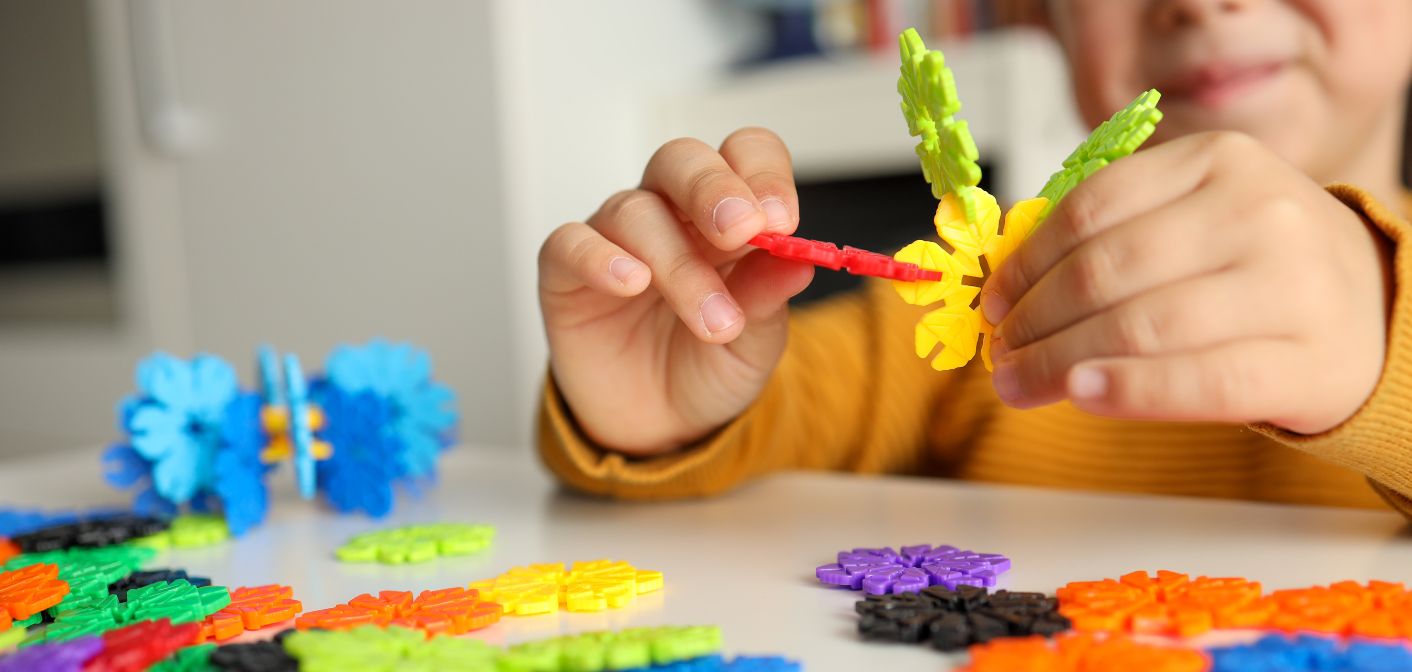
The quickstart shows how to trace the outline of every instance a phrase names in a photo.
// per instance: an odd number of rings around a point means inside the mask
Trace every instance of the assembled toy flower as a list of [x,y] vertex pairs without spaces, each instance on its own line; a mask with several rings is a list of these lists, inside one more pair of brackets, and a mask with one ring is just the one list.
[[907,29],[899,38],[902,64],[898,87],[910,134],[921,139],[915,149],[934,196],[940,200],[934,220],[937,233],[950,249],[932,241],[918,240],[899,251],[893,259],[942,274],[940,280],[892,281],[896,290],[906,303],[924,306],[942,302],[944,307],[926,313],[915,327],[916,355],[924,359],[936,352],[931,364],[937,371],[959,368],[973,359],[979,347],[985,366],[991,370],[989,347],[993,328],[978,309],[978,295],[985,280],[1043,222],[1055,205],[1079,183],[1113,161],[1131,154],[1152,134],[1162,115],[1156,107],[1160,94],[1155,90],[1147,91],[1100,126],[1065,161],[1035,198],[1016,203],[1004,216],[1003,226],[997,199],[977,186],[981,177],[977,151],[966,122],[955,118],[961,107],[953,77],[941,52],[927,49],[915,29]]

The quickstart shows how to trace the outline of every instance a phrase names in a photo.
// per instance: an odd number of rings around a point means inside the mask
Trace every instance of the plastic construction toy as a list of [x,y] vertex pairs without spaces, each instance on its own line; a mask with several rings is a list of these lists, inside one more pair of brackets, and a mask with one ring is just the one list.
[[648,668],[656,672],[802,672],[801,663],[778,656],[740,656],[728,661],[717,654]]
[[929,642],[937,649],[949,651],[1003,637],[1051,636],[1070,629],[1070,621],[1056,611],[1057,601],[1038,593],[1024,593],[1001,590],[991,594],[984,588],[962,585],[954,590],[939,586],[929,587],[917,593],[898,593],[887,595],[871,595],[854,606],[859,616],[858,631],[864,639],[914,643]]
[[0,573],[0,630],[8,630],[13,622],[27,620],[47,609],[58,605],[70,591],[69,584],[58,578],[59,566],[48,564],[36,564]]
[[660,571],[640,570],[623,561],[598,560],[586,562],[576,562],[566,571],[563,564],[538,564],[514,568],[496,578],[472,583],[470,587],[504,606],[505,613],[521,616],[556,612],[562,607],[570,611],[596,611],[627,606],[639,595],[660,590],[665,582]]
[[487,627],[499,621],[504,611],[499,603],[482,600],[479,591],[455,587],[440,590],[424,591],[414,599],[410,591],[382,591],[375,597],[369,594],[362,594],[343,604],[327,609],[307,612],[296,619],[295,626],[302,630],[313,628],[329,630],[344,630],[365,625],[388,626],[394,625],[421,631],[428,637],[439,635],[457,635]]
[[1011,561],[1003,555],[969,551],[946,545],[925,545],[903,546],[900,553],[890,548],[862,548],[838,552],[837,562],[817,567],[815,574],[821,583],[861,590],[870,594],[917,592],[929,586],[939,585],[952,589],[962,585],[993,587],[998,577],[1011,567]]
[[111,584],[108,588],[108,592],[120,601],[126,601],[128,593],[132,590],[160,582],[172,582],[180,580],[186,581],[195,587],[203,587],[212,585],[210,578],[190,576],[185,570],[175,569],[154,569],[134,572],[127,576]]
[[[1191,649],[1138,642],[1127,636],[1097,637],[1087,634],[1060,636],[1052,642],[1040,637],[1020,638],[999,640],[971,647],[971,664],[961,669],[965,672],[1012,672],[1023,670],[1051,672],[1205,672],[1208,668],[1208,658],[1200,652]],[[1283,672],[1288,669],[1304,669],[1277,667],[1229,668],[1246,672]]]
[[497,672],[496,661],[500,651],[479,640],[459,638],[439,638],[427,640],[422,632],[399,627],[379,628],[372,626],[363,626],[348,631],[304,630],[292,633],[282,641],[285,651],[298,662],[298,669],[304,672],[342,672],[346,670],[385,671],[391,672],[404,669],[451,670],[477,672]]
[[0,537],[11,537],[53,526],[131,513],[125,510],[104,507],[81,511],[66,510],[50,511],[35,509],[23,509],[0,507]]
[[1412,650],[1403,642],[1352,641],[1345,645],[1336,640],[1310,635],[1303,635],[1293,638],[1280,635],[1269,635],[1252,644],[1210,649],[1211,672],[1314,672],[1335,671],[1339,672],[1412,670]]
[[428,561],[438,557],[466,555],[480,552],[489,547],[496,531],[492,526],[446,523],[413,525],[358,534],[336,551],[338,559],[345,562],[376,562],[393,565]]
[[18,555],[22,552],[20,548],[10,540],[4,537],[0,537],[0,565]]
[[23,552],[32,553],[67,549],[73,547],[103,547],[122,543],[138,538],[161,533],[168,529],[169,522],[160,518],[130,514],[120,514],[73,522],[55,524],[14,536],[12,540]]
[[255,587],[243,587],[230,591],[230,604],[206,618],[202,625],[200,639],[223,641],[236,637],[246,631],[258,630],[288,621],[296,617],[303,609],[302,603],[293,598],[292,587],[274,584]]
[[170,521],[170,526],[164,531],[132,540],[131,543],[157,549],[176,548],[195,548],[217,545],[230,539],[230,529],[225,519],[218,516],[202,514],[189,514],[180,516]]
[[216,356],[199,355],[188,361],[158,352],[139,364],[136,379],[138,391],[119,406],[119,423],[128,438],[104,453],[105,477],[115,487],[136,489],[135,508],[141,513],[170,518],[186,508],[197,513],[217,510],[235,537],[263,521],[268,511],[267,475],[283,461],[292,462],[301,494],[308,499],[321,491],[337,511],[382,516],[393,508],[393,487],[433,477],[439,454],[450,445],[456,417],[452,392],[432,379],[429,356],[410,345],[375,340],[360,346],[340,346],[327,358],[324,374],[306,377],[297,357],[262,347],[259,354],[260,392],[240,390],[233,367]]
[[772,256],[815,265],[837,271],[845,270],[854,275],[869,276],[908,282],[923,280],[934,282],[942,280],[941,272],[924,270],[916,264],[900,262],[886,255],[846,246],[841,249],[832,243],[776,234],[760,234],[751,239],[750,244],[768,251]]
[[49,564],[58,566],[58,578],[68,583],[69,591],[59,604],[49,609],[49,615],[56,615],[59,611],[91,602],[101,601],[109,597],[108,586],[134,572],[156,553],[152,549],[123,545],[100,548],[74,548],[70,550],[20,555],[6,562],[4,569],[8,571],[38,564]]
[[63,642],[48,643],[27,648],[0,658],[0,672],[79,672],[84,669],[84,664],[99,654],[104,648],[104,640],[96,635]]
[[1215,628],[1256,628],[1265,626],[1273,612],[1273,605],[1262,599],[1262,584],[1242,578],[1220,578],[1202,577],[1192,580],[1187,575],[1163,570],[1151,576],[1144,572],[1133,572],[1114,580],[1072,582],[1057,591],[1061,613],[1071,619],[1078,630],[1120,632],[1188,637],[1200,634]]
[[184,580],[160,582],[129,590],[126,601],[121,602],[112,595],[58,611],[54,617],[54,622],[39,632],[35,640],[64,640],[86,635],[103,633],[132,624],[161,619],[177,624],[194,624],[189,643],[196,643],[201,631],[200,621],[231,603],[228,588],[220,586],[195,587]]
[[146,669],[181,648],[194,644],[199,627],[196,623],[175,624],[167,619],[141,621],[103,634],[103,650],[86,663],[83,669],[87,672],[138,672]]
[[549,670],[634,670],[680,663],[718,654],[723,646],[719,628],[712,626],[669,627],[636,628],[613,632],[599,632],[555,638],[511,646],[505,650],[498,662],[502,669]]
[[181,649],[149,668],[153,672],[208,672],[214,668],[219,669],[210,663],[210,658],[217,645],[213,644],[201,644]]
[[[228,645],[217,648],[208,655],[207,662],[210,668],[232,672],[295,672],[300,669],[298,660],[285,651],[284,647],[279,643],[271,641],[256,642]],[[362,669],[351,661],[347,669]]]
[[961,107],[953,77],[941,52],[927,49],[915,29],[907,29],[899,38],[902,65],[898,88],[910,135],[920,138],[916,150],[934,196],[940,201],[934,220],[937,233],[948,247],[920,239],[898,252],[893,259],[941,274],[940,280],[893,281],[895,289],[906,303],[925,306],[943,301],[943,307],[926,313],[915,327],[916,355],[925,359],[941,348],[930,363],[937,371],[959,368],[973,359],[979,347],[985,366],[991,368],[989,345],[993,329],[978,309],[978,294],[986,278],[1043,222],[1053,208],[1081,181],[1111,163],[1134,152],[1153,132],[1162,115],[1156,108],[1160,95],[1156,90],[1147,91],[1100,126],[1063,163],[1035,199],[1018,202],[1002,219],[995,198],[977,186],[981,178],[977,151],[966,122],[955,118]]

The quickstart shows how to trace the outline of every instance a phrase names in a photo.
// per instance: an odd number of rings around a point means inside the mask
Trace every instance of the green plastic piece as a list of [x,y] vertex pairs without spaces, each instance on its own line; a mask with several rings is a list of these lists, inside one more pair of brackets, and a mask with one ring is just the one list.
[[188,514],[175,518],[168,529],[162,532],[130,541],[129,544],[157,549],[178,548],[195,548],[217,545],[230,539],[229,527],[223,517],[203,514]]
[[1048,203],[1036,222],[1036,227],[1064,197],[1080,183],[1110,163],[1133,153],[1152,135],[1164,115],[1157,107],[1161,94],[1154,89],[1145,92],[1102,124],[1064,160],[1062,168],[1054,174],[1038,194],[1048,199]]
[[24,627],[16,627],[12,625],[12,627],[0,633],[0,653],[7,652],[17,648],[26,637],[26,631]]
[[212,652],[216,649],[217,645],[212,643],[206,643],[181,649],[148,669],[152,672],[206,672],[216,670],[209,661]]
[[153,549],[122,545],[101,548],[80,548],[19,555],[9,560],[4,567],[6,571],[36,564],[53,564],[59,567],[58,577],[69,584],[70,591],[59,604],[49,609],[50,615],[56,615],[61,611],[95,600],[102,600],[108,593],[109,585],[135,571],[156,554]]
[[915,150],[922,164],[924,176],[931,186],[933,196],[940,200],[947,194],[954,194],[961,201],[968,223],[979,223],[981,204],[976,190],[981,178],[977,149],[966,122],[953,117],[961,108],[952,71],[946,66],[942,51],[928,50],[915,29],[909,28],[900,35],[901,75],[898,82],[898,90],[902,98],[901,108],[908,125],[909,134],[921,138]]
[[722,640],[719,628],[712,626],[677,627],[665,626],[627,629],[615,632],[600,632],[549,639],[509,647],[498,661],[502,670],[508,672],[598,672],[626,670],[672,663],[718,653],[721,649]]
[[337,558],[345,562],[377,562],[393,565],[428,561],[440,556],[453,556],[477,553],[490,546],[496,530],[491,526],[449,523],[414,525],[365,533],[354,537],[336,551]]
[[92,598],[56,612],[54,622],[45,628],[38,639],[44,641],[63,641],[90,634],[99,634],[134,622],[167,618],[174,624],[200,621],[231,603],[228,588],[221,586],[196,587],[183,579],[173,582],[159,582],[129,591],[125,602],[120,602],[116,596],[109,594],[102,598]]
[[13,621],[12,628],[19,629],[23,629],[40,623],[42,619],[42,613],[36,613],[30,617],[22,620]]

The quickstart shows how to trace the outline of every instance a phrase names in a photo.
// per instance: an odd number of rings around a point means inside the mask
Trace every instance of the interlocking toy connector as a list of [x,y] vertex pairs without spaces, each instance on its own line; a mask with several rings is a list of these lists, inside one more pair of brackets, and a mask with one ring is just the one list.
[[423,562],[436,558],[472,554],[488,548],[494,538],[495,528],[491,526],[449,523],[413,525],[358,534],[336,551],[338,559],[345,562],[378,562],[384,564],[399,564]]
[[410,591],[382,591],[375,597],[369,594],[362,594],[343,604],[327,609],[307,612],[297,618],[295,624],[299,630],[314,628],[329,630],[343,630],[366,625],[386,626],[399,626],[424,632],[427,637],[438,635],[457,635],[487,627],[499,621],[504,611],[501,604],[483,599],[477,590],[455,587],[440,590],[424,591],[414,599]]
[[[432,380],[428,354],[411,346],[376,340],[360,346],[339,346],[327,357],[324,373],[307,378],[297,357],[265,347],[259,353],[260,391],[241,390],[234,369],[221,358],[204,354],[187,361],[159,352],[138,364],[137,393],[123,401],[117,414],[128,438],[104,454],[105,476],[112,486],[136,489],[135,510],[169,519],[185,508],[197,513],[219,511],[231,535],[238,536],[265,519],[269,500],[265,478],[280,462],[292,461],[299,490],[307,500],[321,491],[339,512],[361,511],[375,517],[387,514],[393,506],[393,487],[433,477],[438,456],[451,444],[456,416],[452,391]],[[201,534],[216,532],[208,526]]]
[[898,251],[894,260],[940,274],[940,279],[894,280],[894,288],[906,303],[923,306],[943,302],[943,307],[926,313],[915,326],[914,341],[918,358],[932,358],[932,368],[946,371],[967,365],[979,351],[986,368],[991,371],[990,344],[993,329],[978,308],[981,285],[1046,218],[1055,206],[1079,183],[1108,164],[1132,153],[1153,133],[1163,114],[1156,107],[1161,95],[1155,90],[1147,91],[1100,126],[1065,161],[1035,198],[1016,203],[1003,217],[994,197],[977,186],[981,177],[977,150],[966,122],[955,118],[961,107],[952,74],[941,52],[927,49],[915,29],[907,29],[899,38],[902,64],[898,87],[909,132],[920,139],[915,149],[934,196],[940,201],[934,219],[937,234],[948,247],[921,239]]
[[538,564],[514,568],[495,578],[471,583],[470,587],[504,606],[505,613],[522,616],[556,612],[562,607],[570,611],[598,611],[630,605],[637,596],[662,589],[664,582],[661,572],[638,569],[623,561],[597,560],[586,562],[574,562],[567,571],[562,563]]

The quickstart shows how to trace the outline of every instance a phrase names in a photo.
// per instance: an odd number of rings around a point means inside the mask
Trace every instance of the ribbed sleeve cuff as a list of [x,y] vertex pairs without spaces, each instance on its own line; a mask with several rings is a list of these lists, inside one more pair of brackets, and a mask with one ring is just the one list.
[[1366,475],[1380,495],[1396,508],[1412,516],[1412,441],[1412,227],[1399,215],[1378,202],[1363,190],[1347,185],[1331,185],[1328,192],[1362,215],[1394,244],[1394,301],[1389,323],[1386,360],[1381,378],[1370,397],[1352,417],[1337,427],[1317,435],[1295,434],[1270,425],[1258,425],[1253,428],[1283,443]]

